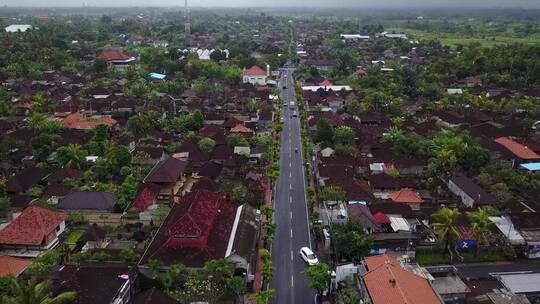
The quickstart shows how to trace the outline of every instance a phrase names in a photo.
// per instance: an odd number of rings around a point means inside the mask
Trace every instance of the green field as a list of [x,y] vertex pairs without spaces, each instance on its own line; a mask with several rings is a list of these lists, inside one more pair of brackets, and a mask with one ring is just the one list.
[[404,31],[409,36],[417,39],[420,41],[437,39],[444,45],[453,48],[459,45],[467,45],[475,43],[479,43],[483,47],[492,47],[498,44],[504,45],[505,44],[521,43],[526,44],[533,44],[540,43],[540,34],[535,34],[528,37],[518,37],[510,31],[499,33],[490,32],[486,33],[478,33],[470,35],[462,35],[454,33],[439,33],[422,30],[394,27],[385,29],[390,32],[395,31]]

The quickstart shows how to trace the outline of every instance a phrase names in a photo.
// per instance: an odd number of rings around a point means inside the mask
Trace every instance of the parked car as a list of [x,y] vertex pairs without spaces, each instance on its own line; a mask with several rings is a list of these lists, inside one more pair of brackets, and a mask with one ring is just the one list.
[[303,260],[310,266],[316,265],[319,264],[319,260],[309,247],[302,247],[300,250],[300,255]]

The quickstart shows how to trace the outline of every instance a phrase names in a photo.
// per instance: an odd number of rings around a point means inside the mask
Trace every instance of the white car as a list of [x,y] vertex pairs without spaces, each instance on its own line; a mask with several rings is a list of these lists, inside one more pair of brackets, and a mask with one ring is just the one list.
[[310,266],[316,265],[319,264],[319,260],[309,247],[302,247],[300,250],[300,255],[303,260]]

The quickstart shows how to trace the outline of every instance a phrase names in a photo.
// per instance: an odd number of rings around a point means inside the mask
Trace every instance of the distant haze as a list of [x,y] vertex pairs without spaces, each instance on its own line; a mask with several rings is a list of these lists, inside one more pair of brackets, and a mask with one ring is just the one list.
[[[287,6],[306,7],[323,7],[336,8],[351,7],[388,8],[404,8],[408,7],[429,8],[443,7],[448,8],[470,7],[487,8],[522,8],[526,9],[535,8],[540,8],[540,0],[379,0],[375,1],[371,0],[220,0],[189,0],[189,6],[235,7],[241,6],[248,7],[281,7]],[[107,0],[0,0],[0,6],[32,6],[36,7],[43,6],[82,6],[83,2],[87,6],[104,6],[108,7],[131,6],[184,6],[184,0],[155,0],[151,1],[145,0],[117,0],[113,1]]]

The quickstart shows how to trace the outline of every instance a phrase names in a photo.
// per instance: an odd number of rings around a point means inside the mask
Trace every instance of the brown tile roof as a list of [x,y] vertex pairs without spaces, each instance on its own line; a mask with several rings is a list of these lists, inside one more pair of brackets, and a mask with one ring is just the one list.
[[382,254],[383,256],[367,257],[366,262],[369,272],[365,274],[363,279],[373,304],[441,304],[441,302],[433,289],[427,280],[417,275],[404,270],[395,259]]
[[498,200],[479,186],[471,179],[463,174],[457,173],[451,177],[450,181],[456,185],[471,198],[473,199],[475,204],[489,204],[489,205],[498,203]]
[[540,159],[540,155],[539,155],[532,150],[525,146],[506,137],[500,137],[494,141],[502,145],[520,159],[525,160],[536,160]]
[[19,193],[24,192],[28,189],[42,181],[44,178],[50,174],[50,170],[33,167],[25,169],[16,175],[9,178],[6,184],[6,188],[7,192],[14,193]]
[[26,209],[22,212],[20,216],[15,219],[2,230],[0,232],[0,244],[21,245],[41,245],[45,240],[49,234],[55,232],[56,227],[68,218],[68,214],[64,213],[56,212],[46,209],[34,206]]
[[130,276],[132,281],[134,280],[132,272],[126,265],[118,265],[109,263],[102,265],[64,265],[58,270],[47,275],[46,279],[51,279],[53,286],[52,293],[55,295],[68,291],[74,291],[77,293],[75,303],[81,304],[110,303],[118,295],[120,287],[126,282],[126,276]]
[[6,276],[10,275],[16,277],[20,275],[26,268],[27,266],[31,264],[31,260],[22,259],[6,256],[0,256],[0,277]]
[[184,172],[187,165],[187,162],[177,159],[173,157],[170,157],[157,163],[155,166],[147,176],[144,181],[146,183],[150,182],[155,183],[176,183],[180,178]]
[[47,182],[50,183],[59,183],[63,182],[64,179],[68,178],[72,179],[76,181],[81,179],[83,176],[83,172],[79,170],[70,168],[59,168],[51,173],[50,175],[43,179]]
[[117,198],[116,194],[111,192],[97,191],[74,191],[59,201],[57,207],[62,210],[85,210],[92,211],[111,212],[115,211],[115,207],[117,202]]
[[364,227],[368,227],[375,231],[380,231],[380,223],[376,221],[374,217],[367,206],[360,204],[351,204],[347,206],[348,214],[350,218],[354,218],[360,221]]

